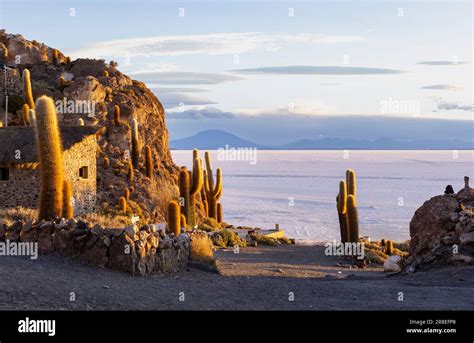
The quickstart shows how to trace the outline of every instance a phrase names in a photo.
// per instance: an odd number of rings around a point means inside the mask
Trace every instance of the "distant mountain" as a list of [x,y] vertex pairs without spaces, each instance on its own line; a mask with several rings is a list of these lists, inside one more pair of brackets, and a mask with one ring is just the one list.
[[202,149],[214,149],[223,148],[227,145],[230,147],[249,147],[261,149],[265,149],[265,147],[237,136],[221,130],[206,130],[198,133],[193,136],[181,139],[173,140],[170,143],[170,148],[175,150]]
[[171,141],[170,144],[171,149],[187,150],[195,148],[200,149],[217,149],[228,145],[235,148],[242,147],[255,147],[259,149],[278,150],[329,150],[334,149],[385,150],[449,150],[453,149],[464,150],[474,149],[474,142],[468,142],[460,140],[425,140],[403,141],[396,140],[389,138],[380,138],[375,141],[338,138],[306,139],[298,140],[284,145],[276,146],[265,146],[244,139],[237,136],[221,130],[207,130],[198,133],[191,137]]

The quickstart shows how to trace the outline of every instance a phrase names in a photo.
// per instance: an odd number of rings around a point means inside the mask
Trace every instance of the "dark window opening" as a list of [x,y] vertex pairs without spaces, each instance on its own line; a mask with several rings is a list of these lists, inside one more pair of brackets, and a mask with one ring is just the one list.
[[88,179],[88,167],[86,166],[84,166],[79,169],[79,174],[80,178]]
[[0,168],[0,181],[8,181],[9,179],[9,168],[5,167],[1,167],[3,168]]

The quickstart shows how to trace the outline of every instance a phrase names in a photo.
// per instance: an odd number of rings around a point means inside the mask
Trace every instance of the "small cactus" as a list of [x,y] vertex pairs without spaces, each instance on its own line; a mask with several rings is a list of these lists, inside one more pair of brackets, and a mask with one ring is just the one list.
[[53,49],[52,55],[53,59],[52,57],[53,63],[54,65],[58,65],[59,63],[59,51],[57,49]]
[[389,255],[393,255],[394,250],[393,246],[393,242],[391,240],[387,240],[386,243],[385,250],[385,254],[391,256]]
[[36,104],[38,116],[36,124],[36,150],[38,154],[40,163],[40,191],[39,220],[43,219],[48,220],[60,216],[63,204],[63,192],[62,194],[63,180],[62,150],[59,130],[54,102],[50,97],[43,96],[38,99]]
[[138,168],[139,164],[139,157],[140,153],[139,142],[138,127],[138,123],[136,119],[133,119],[132,122],[132,157],[131,155],[132,160],[132,164],[134,168]]
[[167,216],[168,222],[168,231],[176,236],[180,236],[181,226],[180,220],[181,218],[180,207],[178,203],[175,201],[171,201],[168,206]]
[[153,176],[153,166],[152,151],[150,147],[146,145],[145,150],[145,160],[146,172],[146,176],[151,179]]
[[127,211],[127,202],[125,198],[126,197],[120,197],[119,200],[119,210],[120,212],[125,214]]
[[125,198],[127,202],[130,200],[130,191],[127,187],[126,189],[125,187],[123,197]]
[[181,222],[180,224],[182,229],[186,230],[187,225],[186,220],[186,216],[185,218],[184,214],[181,214]]
[[119,106],[117,105],[115,105],[114,108],[114,125],[116,126],[120,126],[121,124],[121,120],[120,115],[121,117],[121,111]]
[[34,109],[30,109],[29,112],[29,116],[30,126],[35,127],[36,125],[36,113]]
[[77,122],[77,125],[80,126],[84,126],[85,124],[83,119],[81,118],[79,118]]
[[106,70],[105,69],[102,73],[102,76],[107,77],[109,77],[109,72]]
[[28,69],[24,69],[23,72],[23,93],[25,98],[25,102],[29,107],[31,109],[35,109],[35,105],[33,96],[32,91],[31,84],[30,73]]
[[63,200],[62,217],[66,219],[70,219],[72,218],[74,214],[74,210],[72,204],[72,187],[70,182],[66,180],[64,180],[63,185]]
[[110,165],[110,161],[108,157],[106,155],[103,160],[103,165],[104,169],[108,169]]
[[129,160],[128,165],[128,175],[127,173],[128,181],[131,182],[132,182],[134,177],[134,169],[132,164]]
[[25,103],[22,108],[22,114],[23,122],[25,126],[30,126],[30,122],[29,113],[30,109],[28,105],[28,104]]

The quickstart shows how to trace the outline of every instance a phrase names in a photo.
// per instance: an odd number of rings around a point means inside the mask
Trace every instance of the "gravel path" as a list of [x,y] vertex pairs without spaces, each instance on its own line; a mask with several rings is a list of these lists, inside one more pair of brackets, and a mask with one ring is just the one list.
[[[450,268],[428,272],[421,272],[406,276],[386,276],[380,268],[352,269],[336,266],[337,260],[324,255],[324,248],[320,246],[281,246],[271,247],[245,248],[238,255],[230,251],[217,251],[219,274],[203,271],[192,267],[176,275],[157,275],[149,277],[134,277],[125,273],[87,266],[77,261],[57,256],[40,256],[37,261],[21,257],[0,257],[0,310],[206,310],[257,309],[261,310],[294,309],[306,310],[325,309],[365,309],[474,310],[474,267]],[[399,292],[403,292],[403,301],[398,300]]]

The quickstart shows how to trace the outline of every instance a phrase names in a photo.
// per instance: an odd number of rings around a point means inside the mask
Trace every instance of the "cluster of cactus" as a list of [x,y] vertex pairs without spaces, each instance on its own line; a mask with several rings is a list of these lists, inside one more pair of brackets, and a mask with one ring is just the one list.
[[196,225],[195,196],[200,193],[204,182],[204,177],[203,172],[202,161],[199,156],[199,152],[196,148],[193,152],[193,171],[188,171],[187,167],[182,167],[179,176],[179,182],[180,197],[182,200],[183,212],[186,222],[190,225]]
[[339,221],[340,226],[341,242],[345,243],[348,242],[359,242],[359,231],[358,214],[356,200],[356,176],[353,170],[348,169],[346,172],[346,181],[340,181],[339,188],[339,193],[336,198]]
[[38,116],[36,120],[36,150],[39,156],[40,168],[40,188],[39,219],[49,219],[61,216],[63,207],[63,182],[62,150],[60,136],[55,107],[52,99],[46,96],[41,96],[36,103],[36,109]]
[[211,159],[209,152],[205,151],[206,170],[204,173],[204,185],[203,190],[201,194],[206,213],[207,216],[216,220],[222,222],[222,206],[219,202],[222,195],[222,172],[220,168],[217,168],[216,173],[216,178],[214,181]]

